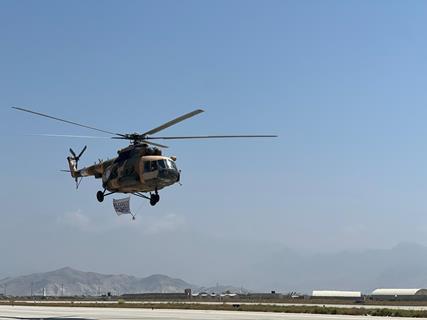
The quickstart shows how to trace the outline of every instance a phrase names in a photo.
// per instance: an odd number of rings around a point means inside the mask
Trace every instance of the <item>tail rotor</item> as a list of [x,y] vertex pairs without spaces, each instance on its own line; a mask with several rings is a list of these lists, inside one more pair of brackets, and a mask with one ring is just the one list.
[[87,146],[85,145],[81,152],[80,152],[78,156],[76,154],[71,147],[69,150],[72,155],[71,159],[75,161],[76,166],[74,167],[77,169],[78,162],[80,159],[80,158],[86,150],[87,148]]
[[77,174],[78,163],[81,157],[86,150],[88,148],[85,145],[81,152],[77,155],[71,147],[69,150],[72,156],[70,156],[66,159],[68,159],[71,175],[75,180],[76,184],[76,189],[78,189],[80,183],[82,178],[80,180],[78,179],[79,177]]

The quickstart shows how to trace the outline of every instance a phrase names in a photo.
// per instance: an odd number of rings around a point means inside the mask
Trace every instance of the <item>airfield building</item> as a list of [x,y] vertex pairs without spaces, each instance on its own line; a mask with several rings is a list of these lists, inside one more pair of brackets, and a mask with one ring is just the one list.
[[380,288],[373,291],[371,295],[372,299],[377,300],[427,300],[427,289],[388,289]]
[[312,298],[327,298],[348,299],[358,299],[362,298],[362,293],[358,291],[348,291],[328,290],[314,290],[312,293]]

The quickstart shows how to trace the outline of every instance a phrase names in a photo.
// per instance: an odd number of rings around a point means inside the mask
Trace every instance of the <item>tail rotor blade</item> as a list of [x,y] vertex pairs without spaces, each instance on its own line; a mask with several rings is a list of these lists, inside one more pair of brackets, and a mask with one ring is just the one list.
[[87,148],[86,144],[85,146],[77,157],[79,159],[85,151]]
[[76,153],[70,148],[69,150],[71,154],[72,154],[74,158],[77,158]]

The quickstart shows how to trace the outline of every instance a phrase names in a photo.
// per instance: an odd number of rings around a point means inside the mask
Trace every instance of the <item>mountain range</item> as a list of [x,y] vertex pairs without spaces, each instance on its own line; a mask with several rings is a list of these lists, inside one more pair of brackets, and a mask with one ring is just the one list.
[[235,292],[241,291],[231,286],[223,286],[216,288],[205,288],[190,284],[182,280],[169,277],[165,275],[156,274],[144,278],[140,278],[124,274],[114,275],[109,275],[91,272],[80,271],[69,267],[65,267],[54,271],[42,273],[38,273],[10,278],[0,279],[0,286],[7,295],[21,296],[40,295],[45,291],[47,295],[56,296],[95,296],[105,294],[109,292],[115,295],[119,295],[125,293],[183,293],[185,289],[189,288],[195,291],[217,292],[229,290]]
[[[227,256],[227,246],[221,246],[222,251],[211,250],[206,257],[218,262],[221,267],[216,268],[217,273],[208,275],[207,271],[202,278],[207,282],[218,279],[226,283],[242,284],[258,292],[274,290],[283,293],[293,291],[308,293],[315,289],[336,290],[355,290],[369,293],[376,288],[427,288],[427,246],[411,243],[401,243],[390,249],[377,249],[345,251],[336,253],[306,254],[284,247],[272,247],[234,246]],[[97,295],[109,292],[114,294],[131,293],[173,293],[182,292],[189,287],[195,292],[223,292],[227,290],[234,292],[247,292],[248,290],[231,286],[203,287],[181,280],[158,274],[143,278],[123,274],[111,275],[79,271],[68,267],[45,273],[39,273],[0,280],[0,294],[6,288],[8,294],[19,295],[41,294],[44,287],[49,295]]]

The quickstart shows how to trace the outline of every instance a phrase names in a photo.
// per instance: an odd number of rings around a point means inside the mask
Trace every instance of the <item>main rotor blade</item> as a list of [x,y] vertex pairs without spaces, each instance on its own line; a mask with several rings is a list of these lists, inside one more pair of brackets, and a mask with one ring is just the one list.
[[231,138],[270,138],[279,137],[276,135],[206,135],[204,136],[177,136],[151,137],[147,137],[144,139],[160,139],[169,140],[188,139],[209,139],[214,138],[212,139]]
[[165,129],[180,122],[196,115],[205,111],[201,109],[198,109],[191,112],[181,116],[166,123],[162,125],[144,133],[140,136],[144,136],[153,134]]
[[[160,144],[152,142],[146,140],[147,138],[147,137],[142,140],[138,140],[136,141],[144,143],[159,147],[163,148],[167,148],[169,147],[161,144]],[[117,139],[128,140],[132,140],[132,138],[124,137],[113,137],[110,139]]]
[[55,117],[45,114],[26,109],[18,107],[11,107],[14,109],[21,111],[26,112],[45,117],[55,120],[67,123],[97,131],[113,135],[124,136],[121,134],[112,132],[100,129],[82,124],[67,120]]
[[167,148],[169,147],[161,144],[150,142],[151,141],[142,140],[142,142],[148,144],[159,147],[163,148]]
[[77,135],[59,134],[30,134],[33,136],[53,137],[57,137],[72,138],[80,138],[97,139],[109,139],[112,137],[99,136]]

